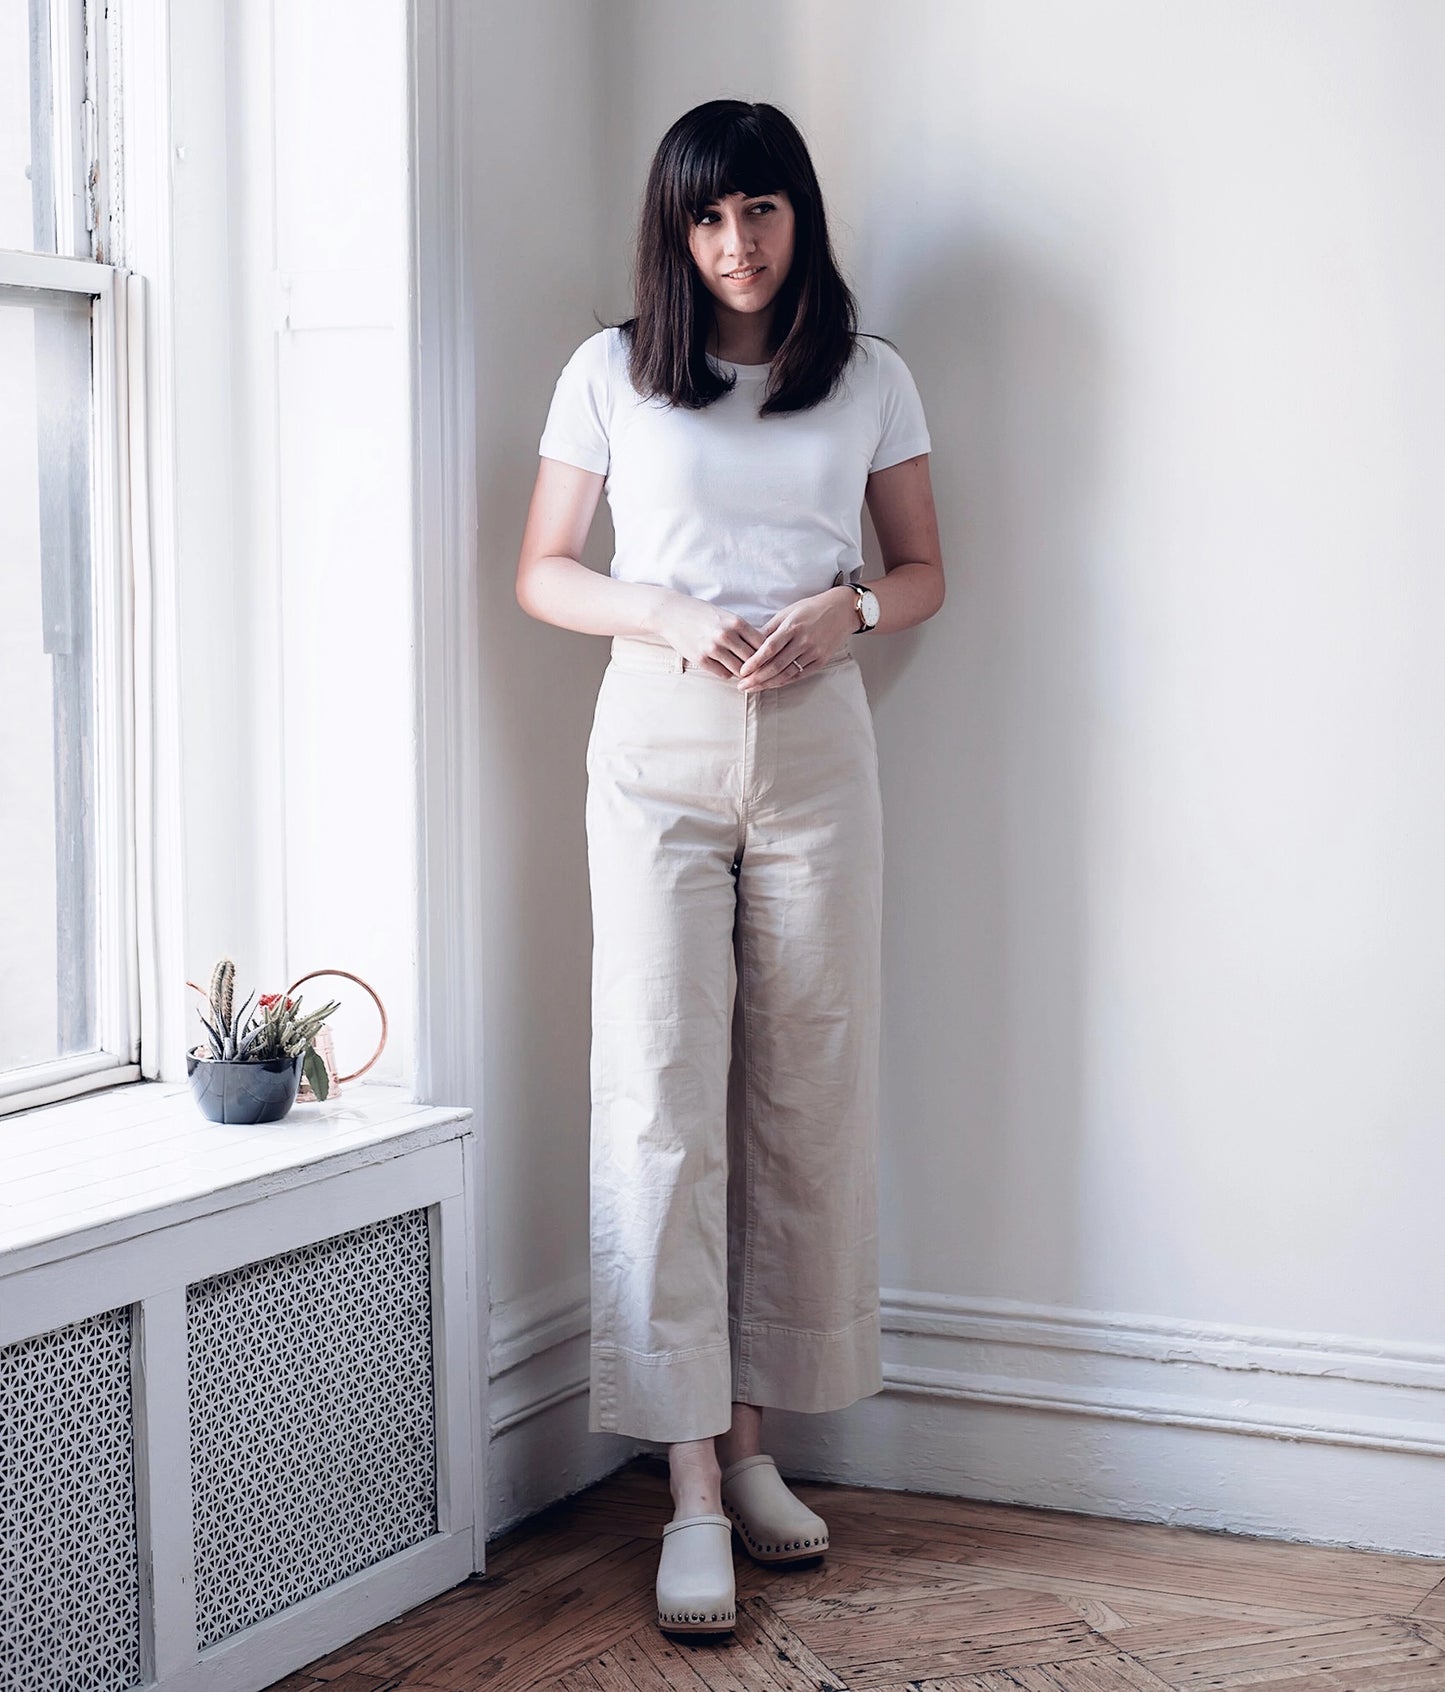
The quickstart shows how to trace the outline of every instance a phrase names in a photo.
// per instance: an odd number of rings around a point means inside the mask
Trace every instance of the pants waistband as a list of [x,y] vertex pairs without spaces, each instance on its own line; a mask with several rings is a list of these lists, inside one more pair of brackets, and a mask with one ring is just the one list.
[[[677,673],[702,669],[701,665],[685,657],[672,646],[638,637],[618,635],[611,638],[611,657],[627,668],[653,670],[665,673]],[[854,660],[850,645],[845,645],[840,651],[821,663],[809,664],[803,672],[804,676]],[[702,670],[703,674],[712,675],[710,671]]]

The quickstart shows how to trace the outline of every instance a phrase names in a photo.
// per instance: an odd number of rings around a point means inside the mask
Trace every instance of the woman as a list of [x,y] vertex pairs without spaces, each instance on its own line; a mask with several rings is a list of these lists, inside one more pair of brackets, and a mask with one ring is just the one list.
[[[761,1410],[834,1411],[880,1389],[876,1172],[882,837],[877,757],[870,710],[850,638],[910,628],[938,611],[945,592],[928,468],[929,437],[915,382],[890,342],[856,333],[856,303],[834,261],[818,181],[801,134],[776,106],[717,99],[686,113],[662,138],[648,174],[635,262],[636,315],[586,339],[555,383],[519,562],[516,597],[529,614],[558,626],[613,637],[587,747],[587,832],[593,915],[591,1095],[591,1391],[589,1427],[667,1443],[674,1516],[664,1528],[657,1580],[658,1624],[681,1631],[726,1631],[736,1616],[730,1527],[760,1561],[794,1562],[827,1549],[827,1524],[792,1494],[761,1446]],[[578,562],[605,485],[617,543],[608,578]],[[888,571],[877,590],[861,587],[860,507],[866,497]]]

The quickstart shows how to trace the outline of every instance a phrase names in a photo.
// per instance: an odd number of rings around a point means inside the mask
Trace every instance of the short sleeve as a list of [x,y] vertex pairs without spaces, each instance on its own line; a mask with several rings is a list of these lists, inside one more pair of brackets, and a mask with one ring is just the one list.
[[556,459],[605,475],[610,463],[608,420],[610,411],[607,330],[587,338],[574,352],[558,376],[539,445],[540,455]]
[[885,341],[873,340],[869,344],[874,351],[878,372],[878,440],[869,468],[869,474],[931,451],[931,443],[921,399],[912,375],[902,357]]

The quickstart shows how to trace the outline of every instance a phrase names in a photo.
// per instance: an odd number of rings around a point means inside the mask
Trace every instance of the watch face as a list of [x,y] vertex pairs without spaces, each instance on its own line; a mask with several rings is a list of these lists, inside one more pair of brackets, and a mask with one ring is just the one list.
[[881,608],[875,595],[869,590],[864,590],[862,605],[862,613],[866,626],[870,629],[876,626],[880,618]]

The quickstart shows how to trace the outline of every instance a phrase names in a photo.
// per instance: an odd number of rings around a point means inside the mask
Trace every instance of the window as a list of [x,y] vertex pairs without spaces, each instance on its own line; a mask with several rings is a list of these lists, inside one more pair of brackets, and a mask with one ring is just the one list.
[[107,79],[113,27],[100,0],[0,0],[0,1114],[104,1085],[140,1079],[134,839],[131,592],[127,545],[132,507],[127,432],[127,315],[125,276],[106,260],[119,224],[118,158]]

